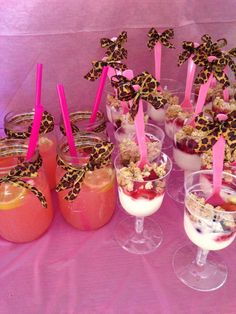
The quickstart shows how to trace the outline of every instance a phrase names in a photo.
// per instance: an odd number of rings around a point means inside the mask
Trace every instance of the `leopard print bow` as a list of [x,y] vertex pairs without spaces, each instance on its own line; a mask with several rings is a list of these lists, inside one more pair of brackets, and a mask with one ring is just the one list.
[[216,80],[221,84],[222,84],[222,88],[227,88],[230,84],[230,82],[228,77],[224,71],[225,67],[227,64],[227,60],[223,57],[221,57],[210,62],[207,58],[204,61],[204,65],[202,69],[200,71],[195,80],[195,84],[205,84],[208,80],[211,74],[212,73]]
[[107,49],[107,52],[106,50],[105,54],[108,58],[111,57],[114,61],[114,59],[117,61],[128,58],[127,57],[127,50],[123,47],[122,47],[125,42],[127,42],[127,33],[128,32],[124,31],[120,33],[116,40],[112,40],[108,38],[102,38],[100,41],[102,49],[103,48]]
[[[42,117],[42,119],[40,127],[40,134],[45,134],[50,132],[53,131],[54,127],[54,120],[52,115],[46,111],[44,111]],[[29,126],[28,127],[27,131],[23,132],[17,131],[11,129],[6,126],[4,130],[8,138],[21,139],[26,139],[30,137],[32,126],[32,121]],[[33,113],[25,113],[27,114],[18,115],[13,117],[9,122],[9,124],[14,123],[19,123],[25,120],[31,121],[33,120]]]
[[26,178],[33,178],[37,176],[38,171],[42,165],[42,159],[40,155],[39,155],[37,159],[33,162],[23,161],[15,167],[14,168],[10,170],[8,174],[0,178],[0,184],[3,183],[9,183],[13,185],[18,187],[22,187],[29,190],[30,191],[36,196],[37,196],[43,207],[46,208],[47,206],[46,198],[44,196],[41,191],[39,191],[36,187],[31,185],[32,184],[27,183]]
[[[83,120],[89,120],[91,115],[91,112],[89,111],[78,111],[80,112],[75,112],[70,114],[71,126],[72,132],[73,134],[77,134],[79,132],[86,133],[90,131],[91,132],[99,133],[104,131],[106,128],[106,121],[102,122],[98,125],[94,125],[91,127],[93,128],[88,131],[80,130],[75,123]],[[60,126],[60,130],[64,136],[66,136],[66,132],[65,129],[64,124],[61,124]],[[98,119],[103,119],[103,115],[101,112],[97,112],[97,115]]]
[[106,61],[101,60],[99,61],[93,61],[92,64],[92,69],[83,77],[88,80],[93,81],[97,80],[101,75],[102,73],[103,67],[108,66],[113,68],[117,70],[123,71],[127,69],[127,66],[119,61],[111,60],[109,62],[108,58]]
[[[149,103],[156,109],[158,109],[162,107],[166,104],[167,100],[162,96],[158,93],[157,88],[160,84],[156,80],[150,73],[146,72],[142,72],[141,74],[136,76],[131,80],[129,80],[125,77],[121,75],[116,75],[111,78],[111,85],[117,89],[117,96],[119,100],[124,101],[128,101],[133,99],[132,105],[130,109],[130,113],[132,118],[134,118],[138,111],[139,101],[141,98]],[[134,85],[139,85],[139,90],[135,90]]]
[[113,144],[107,141],[102,141],[94,145],[91,149],[89,160],[87,164],[78,168],[76,168],[64,162],[64,161],[61,157],[57,156],[57,162],[60,167],[66,172],[60,181],[56,188],[57,192],[68,189],[71,189],[67,195],[66,195],[65,199],[69,201],[73,201],[77,197],[79,193],[81,188],[81,184],[87,171],[92,171],[96,169],[99,169],[109,164],[111,155],[113,148]]
[[175,48],[173,44],[169,42],[169,39],[173,39],[174,37],[174,31],[171,27],[171,29],[164,30],[160,35],[155,28],[151,28],[148,33],[148,37],[149,37],[148,41],[147,46],[149,49],[153,49],[155,46],[157,42],[159,42],[168,48]]
[[219,121],[218,114],[208,110],[205,115],[202,111],[195,119],[195,125],[196,129],[206,132],[206,136],[200,140],[197,149],[196,147],[196,152],[201,153],[210,150],[217,141],[221,135],[223,135],[230,150],[234,151],[236,148],[236,110],[228,114],[227,120]]
[[190,56],[195,54],[197,50],[197,49],[194,44],[194,42],[187,41],[183,41],[182,47],[184,51],[179,55],[178,60],[178,66],[180,66],[189,59]]

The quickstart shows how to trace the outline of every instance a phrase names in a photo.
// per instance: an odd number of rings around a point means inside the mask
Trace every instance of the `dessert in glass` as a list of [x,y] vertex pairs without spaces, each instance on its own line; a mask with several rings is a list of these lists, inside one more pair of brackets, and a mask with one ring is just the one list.
[[[220,191],[220,195],[224,202],[218,206],[213,206],[208,203],[208,198],[212,195],[213,187],[213,170],[200,170],[189,175],[185,181],[185,189],[186,193],[185,200],[184,227],[186,233],[188,237],[198,248],[198,249],[191,245],[184,246],[175,253],[173,260],[173,264],[174,270],[178,278],[186,285],[196,290],[205,291],[211,291],[220,288],[226,280],[227,276],[227,268],[220,256],[214,252],[208,251],[217,251],[225,248],[231,244],[234,240],[236,235],[236,176],[230,173],[222,172],[222,183]],[[202,178],[208,176],[210,184],[207,188]]]
[[161,152],[157,157],[147,164],[141,169],[138,162],[131,161],[128,165],[126,159],[124,163],[121,155],[117,155],[114,163],[116,170],[118,186],[118,193],[120,202],[123,208],[131,217],[126,218],[119,223],[118,224],[115,230],[115,238],[119,245],[126,250],[132,253],[139,254],[145,254],[153,251],[162,243],[162,231],[159,225],[152,219],[147,217],[158,211],[162,204],[165,192],[167,181],[172,165],[171,161],[168,156]]
[[30,160],[26,162],[25,158],[27,153],[28,143],[22,140],[9,139],[5,138],[0,140],[0,236],[5,239],[12,242],[19,243],[30,242],[40,237],[49,227],[53,218],[53,210],[49,186],[44,174],[42,167],[42,160],[37,150]]
[[236,110],[236,98],[233,97],[231,98],[227,101],[224,100],[223,97],[220,97],[218,96],[214,98],[212,102],[212,110],[213,112],[227,114],[231,112]]
[[[44,124],[44,128],[41,123],[39,140],[38,143],[39,147],[39,151],[43,159],[43,165],[49,185],[50,189],[55,188],[56,182],[55,178],[56,164],[56,159],[57,139],[56,135],[54,131],[54,121],[52,116],[46,112],[44,112],[43,116]],[[5,133],[8,138],[23,139],[29,138],[31,132],[31,128],[34,117],[34,111],[29,112],[20,113],[14,112],[10,112],[6,115],[4,119],[4,123]]]
[[190,99],[192,106],[182,108],[181,105],[184,100],[185,96],[185,92],[176,92],[174,97],[173,98],[174,102],[173,100],[172,104],[166,107],[165,118],[165,133],[172,141],[174,138],[175,133],[183,127],[187,120],[191,118],[193,116],[195,103],[195,94],[192,93]]
[[[93,112],[89,110],[79,111],[75,111],[73,110],[69,115],[70,120],[73,134],[84,132],[91,132],[96,133],[99,137],[100,135],[102,136],[106,135],[107,137],[106,128],[106,121],[103,113],[99,111],[96,113],[96,117],[95,122],[91,124],[90,122],[90,118],[92,113]],[[63,120],[60,125],[60,129],[63,135],[65,135],[65,130]]]
[[[174,138],[173,155],[174,161],[180,169],[182,169],[184,173],[184,178],[190,173],[201,169],[201,153],[197,150],[199,142],[201,138],[205,137],[205,132],[197,129],[190,125],[185,125],[175,134]],[[175,180],[171,181],[169,185],[167,190],[170,197],[174,200],[179,203],[184,203],[184,198],[185,196],[183,187],[183,183],[184,179],[180,176],[175,178]]]
[[148,114],[151,120],[155,121],[158,125],[163,125],[165,120],[165,108],[176,103],[175,93],[181,90],[182,88],[179,83],[178,81],[171,79],[164,79],[162,80],[161,81],[161,85],[163,88],[163,90],[158,92],[166,99],[167,99],[167,103],[164,108],[155,109],[152,105],[148,104]]
[[[59,146],[57,174],[57,180],[58,186],[63,178],[65,178],[62,188],[58,192],[58,197],[60,210],[65,220],[74,227],[80,230],[94,230],[103,226],[109,222],[112,217],[115,210],[117,198],[117,192],[115,174],[110,158],[111,152],[111,143],[103,141],[99,136],[94,133],[77,133],[74,137],[77,154],[77,157],[71,157],[68,146],[67,139],[63,138]],[[109,149],[104,153],[107,153],[107,162],[100,166],[94,167],[100,160],[94,159],[91,164],[89,161],[95,147],[99,147],[106,143]],[[68,193],[73,189],[78,189],[78,193],[71,199],[67,199]],[[70,180],[66,181],[67,176]]]

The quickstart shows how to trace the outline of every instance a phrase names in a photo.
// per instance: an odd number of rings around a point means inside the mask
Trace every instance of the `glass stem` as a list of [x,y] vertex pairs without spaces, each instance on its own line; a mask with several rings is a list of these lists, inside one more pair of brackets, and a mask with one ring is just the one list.
[[141,234],[143,232],[144,218],[142,217],[136,217],[135,224],[135,229],[136,233]]
[[204,250],[204,249],[198,247],[198,250],[196,258],[196,264],[199,266],[204,266],[206,262],[207,258],[207,256],[209,252],[208,250]]

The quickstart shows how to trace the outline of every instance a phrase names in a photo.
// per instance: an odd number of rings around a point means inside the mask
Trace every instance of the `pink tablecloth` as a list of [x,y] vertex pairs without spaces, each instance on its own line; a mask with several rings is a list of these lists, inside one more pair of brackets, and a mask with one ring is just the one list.
[[[219,252],[229,267],[229,276],[224,286],[215,292],[203,293],[191,290],[178,281],[172,269],[172,257],[176,249],[189,242],[183,230],[183,209],[166,196],[162,207],[154,216],[164,230],[164,241],[156,251],[148,255],[138,256],[127,253],[118,246],[113,237],[114,227],[125,214],[118,208],[110,224],[101,229],[93,232],[81,232],[67,225],[60,214],[55,199],[55,218],[50,229],[42,238],[29,244],[17,245],[0,240],[0,314],[76,314],[80,313],[125,314],[139,313],[178,314],[236,314],[236,270],[236,243]],[[148,29],[153,26],[161,31],[169,27],[174,27],[176,50],[163,49],[162,77],[176,78],[183,83],[186,72],[186,65],[179,69],[176,64],[177,56],[183,40],[199,41],[202,34],[209,33],[216,39],[226,37],[229,42],[228,49],[235,46],[236,21],[235,16],[236,4],[235,0],[210,0],[206,1],[190,0],[167,1],[157,0],[98,0],[70,0],[66,1],[30,0],[0,0],[0,105],[0,128],[6,112],[15,108],[28,109],[33,107],[35,92],[35,71],[37,62],[44,63],[42,101],[46,108],[58,117],[59,107],[56,91],[56,83],[60,82],[64,84],[69,105],[83,108],[93,103],[98,82],[93,83],[85,81],[82,76],[91,68],[91,61],[102,57],[103,52],[99,45],[99,38],[116,36],[121,30],[127,30],[129,38],[127,46],[129,51],[128,65],[138,73],[144,69],[153,73],[154,66],[153,55],[146,47]]]
[[134,255],[127,252],[118,246],[113,237],[114,228],[119,221],[127,215],[119,208],[110,223],[97,231],[89,232],[78,231],[66,223],[58,210],[55,194],[55,218],[50,229],[43,237],[29,244],[15,245],[0,239],[0,277],[1,281],[0,298],[0,313],[7,314],[19,313],[24,314],[58,314],[97,313],[101,314],[126,313],[190,314],[234,314],[236,306],[235,292],[236,288],[236,274],[235,270],[236,260],[236,243],[218,253],[222,256],[229,268],[229,276],[224,286],[217,291],[205,293],[192,290],[184,285],[176,278],[172,268],[172,258],[176,249],[189,242],[183,228],[183,209],[166,196],[162,207],[153,217],[162,227],[164,234],[164,241],[156,251],[147,255]]

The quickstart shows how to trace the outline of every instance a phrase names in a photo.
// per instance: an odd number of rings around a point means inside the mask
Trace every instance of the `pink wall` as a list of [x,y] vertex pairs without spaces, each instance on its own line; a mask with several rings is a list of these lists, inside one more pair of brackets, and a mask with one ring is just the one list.
[[199,41],[201,35],[208,32],[216,39],[226,37],[229,43],[229,49],[236,45],[236,0],[216,0],[124,0],[36,0],[0,0],[0,126],[5,112],[15,108],[31,108],[34,102],[36,62],[44,64],[43,78],[43,103],[53,114],[58,115],[59,109],[58,99],[55,86],[58,81],[64,84],[68,101],[70,105],[81,107],[92,104],[98,82],[93,83],[85,80],[82,76],[91,68],[91,61],[103,57],[103,51],[99,46],[99,38],[116,36],[122,30],[128,31],[128,49],[129,55],[127,65],[137,73],[145,69],[153,73],[153,54],[146,48],[147,34],[150,27],[154,26],[160,31],[172,26],[175,30],[175,43],[178,48],[175,51],[163,48],[163,59],[162,76],[174,78],[184,81],[186,67],[176,68],[177,53],[181,50],[180,43],[184,40]]

